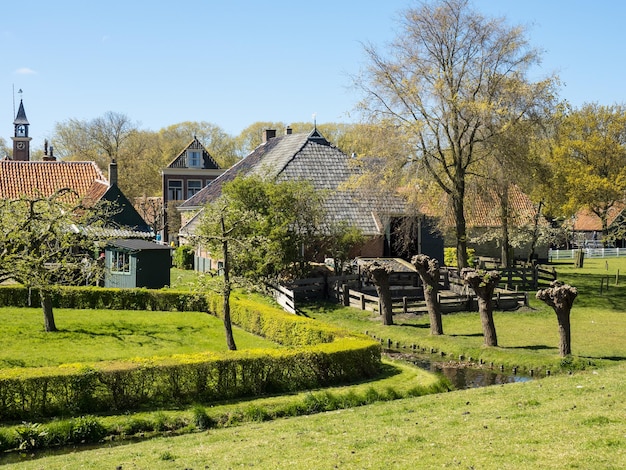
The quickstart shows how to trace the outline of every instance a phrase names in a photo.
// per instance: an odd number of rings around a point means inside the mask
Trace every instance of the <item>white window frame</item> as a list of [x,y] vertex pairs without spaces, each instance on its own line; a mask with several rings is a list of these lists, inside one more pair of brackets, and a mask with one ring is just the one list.
[[115,250],[111,250],[110,271],[113,273],[129,275],[131,274],[130,265],[130,255],[127,251]]
[[187,153],[187,166],[190,168],[201,168],[202,166],[202,152],[199,150],[188,150]]

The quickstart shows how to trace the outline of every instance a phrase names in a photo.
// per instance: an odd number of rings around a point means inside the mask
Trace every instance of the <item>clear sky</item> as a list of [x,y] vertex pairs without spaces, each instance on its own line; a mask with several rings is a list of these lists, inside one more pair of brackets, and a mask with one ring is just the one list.
[[[412,0],[320,0],[303,2],[296,0],[228,0],[146,1],[33,0],[22,2],[3,2],[0,19],[0,134],[9,144],[13,131],[14,105],[22,96],[36,149],[53,133],[55,123],[72,119],[92,119],[110,111],[126,114],[143,129],[155,130],[184,121],[208,121],[234,136],[256,121],[309,122],[316,113],[317,122],[352,122],[356,118],[351,113],[360,96],[350,88],[352,76],[365,65],[362,42],[383,46],[396,36],[398,11],[415,4]],[[626,2],[614,0],[473,0],[473,7],[488,16],[504,16],[512,24],[527,25],[531,44],[544,51],[542,67],[536,71],[538,78],[557,72],[563,82],[560,96],[576,106],[586,102],[609,104],[626,102],[624,29]]]

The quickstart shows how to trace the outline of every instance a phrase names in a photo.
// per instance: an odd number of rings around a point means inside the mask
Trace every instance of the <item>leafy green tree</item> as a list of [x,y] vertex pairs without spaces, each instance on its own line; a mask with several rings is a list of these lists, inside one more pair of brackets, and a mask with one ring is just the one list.
[[567,111],[559,122],[559,126],[556,130],[552,150],[552,159],[555,178],[552,181],[556,192],[563,196],[562,215],[574,215],[581,207],[586,207],[602,221],[602,232],[605,238],[608,233],[608,220],[611,209],[619,202],[623,201],[626,190],[626,108],[621,105],[604,106],[596,104],[585,104],[580,109]]
[[369,66],[355,84],[366,93],[360,109],[372,120],[389,120],[402,127],[413,147],[412,157],[450,200],[454,222],[458,264],[460,268],[467,266],[467,233],[465,207],[467,179],[484,153],[476,151],[477,147],[493,138],[501,130],[496,118],[523,95],[515,120],[523,119],[529,107],[542,100],[551,80],[531,84],[526,78],[527,71],[540,60],[538,52],[529,47],[522,28],[508,26],[503,19],[488,19],[471,10],[467,0],[441,0],[436,2],[423,2],[420,7],[405,9],[397,40],[392,44],[387,58],[372,46],[365,47]]
[[230,205],[239,211],[250,211],[256,215],[246,227],[247,235],[251,237],[262,236],[267,242],[254,250],[241,251],[233,259],[233,268],[235,272],[246,277],[261,278],[298,277],[306,273],[311,250],[318,242],[319,229],[324,224],[323,192],[316,191],[310,183],[305,181],[270,181],[257,175],[244,178],[237,178],[223,187],[223,193]]
[[75,284],[84,280],[95,273],[99,266],[89,255],[94,249],[93,242],[81,234],[79,228],[85,225],[95,226],[101,218],[100,208],[82,206],[72,190],[62,189],[47,197],[30,197],[24,196],[18,199],[0,199],[0,277],[13,279],[28,288],[33,288],[39,291],[44,320],[45,332],[57,331],[52,307],[52,293],[55,286],[65,284]]

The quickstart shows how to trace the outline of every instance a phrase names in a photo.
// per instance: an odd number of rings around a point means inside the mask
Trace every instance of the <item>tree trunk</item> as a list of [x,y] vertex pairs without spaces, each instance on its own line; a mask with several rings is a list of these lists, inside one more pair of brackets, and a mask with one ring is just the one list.
[[230,312],[230,299],[231,287],[229,273],[229,263],[228,242],[226,237],[226,233],[224,220],[222,216],[221,220],[221,224],[223,239],[222,243],[224,263],[224,281],[223,304],[223,322],[225,330],[226,341],[228,349],[232,351],[237,350],[233,334]]
[[381,265],[375,261],[374,261],[364,265],[364,270],[366,273],[372,280],[375,286],[379,299],[380,299],[381,313],[384,325],[393,325],[393,321],[392,300],[389,279],[392,270],[388,267]]
[[571,354],[571,339],[570,316],[570,310],[565,308],[555,309],[557,317],[559,328],[559,334],[560,338],[559,345],[559,352],[561,357],[565,357]]
[[508,189],[506,187],[500,196],[500,212],[501,234],[501,266],[508,269],[512,264],[510,254],[511,249],[510,245],[509,230],[509,217],[508,194]]
[[543,201],[539,201],[538,208],[534,218],[533,226],[533,230],[530,250],[529,251],[528,260],[527,258],[528,263],[532,263],[534,258],[536,246],[538,241],[539,235],[539,223]]
[[383,319],[383,325],[394,325],[393,319],[392,302],[390,287],[388,278],[388,274],[387,276],[379,276],[379,279],[375,283],[376,290],[380,299],[381,307],[381,312]]
[[41,289],[40,292],[41,304],[43,312],[44,322],[44,328],[46,332],[54,332],[58,331],[55,323],[53,311],[52,300],[51,293],[43,289]]
[[484,338],[484,344],[487,346],[498,346],[495,324],[493,318],[493,307],[492,298],[493,290],[491,290],[491,294],[489,294],[488,299],[478,296],[478,302],[479,312]]
[[464,210],[463,195],[453,195],[452,199],[455,222],[456,247],[457,261],[457,266],[459,270],[468,267],[467,243],[466,222],[464,214]]
[[536,295],[536,298],[543,301],[554,309],[556,314],[559,327],[559,352],[561,357],[565,357],[571,354],[571,338],[570,315],[572,306],[577,294],[577,289],[569,285],[561,283],[560,281],[553,281],[548,288],[539,290]]
[[424,296],[429,316],[430,330],[430,335],[443,335],[443,330],[441,308],[438,297],[440,272],[437,260],[431,258],[426,255],[420,254],[413,257],[411,261],[415,267],[419,274],[423,284]]
[[500,274],[498,271],[480,272],[473,269],[464,269],[461,274],[465,282],[472,287],[478,298],[478,304],[484,338],[484,344],[487,346],[497,346],[497,338],[494,320],[493,319],[493,308],[492,299],[495,288],[500,280]]

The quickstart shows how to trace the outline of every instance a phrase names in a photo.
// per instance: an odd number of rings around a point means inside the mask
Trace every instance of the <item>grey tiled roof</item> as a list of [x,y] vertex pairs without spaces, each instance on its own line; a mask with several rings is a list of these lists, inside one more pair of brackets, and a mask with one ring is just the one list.
[[[404,200],[395,196],[382,198],[342,188],[342,186],[357,171],[350,164],[350,157],[325,139],[315,130],[310,133],[293,134],[276,137],[267,141],[179,207],[186,209],[198,208],[220,196],[223,184],[233,180],[237,175],[251,175],[255,174],[281,181],[288,180],[305,180],[311,182],[315,189],[326,190],[325,204],[327,215],[332,221],[345,221],[360,228],[364,235],[382,235],[382,228],[379,220],[381,215],[399,215],[405,213]],[[183,229],[182,233],[192,231],[198,217],[194,217]]]

